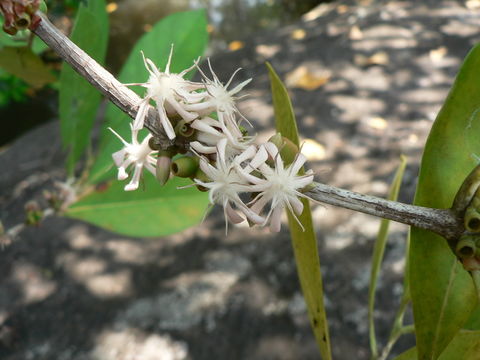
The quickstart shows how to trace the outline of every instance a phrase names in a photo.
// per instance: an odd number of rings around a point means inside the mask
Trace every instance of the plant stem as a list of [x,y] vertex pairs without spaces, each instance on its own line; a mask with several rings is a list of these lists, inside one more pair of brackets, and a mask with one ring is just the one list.
[[435,209],[401,203],[358,193],[324,184],[315,183],[315,187],[304,194],[317,201],[328,204],[349,209],[371,215],[387,219],[428,230],[432,231],[448,239],[453,239],[458,238],[463,231],[463,225],[450,209]]
[[[414,226],[432,231],[448,239],[455,239],[463,230],[463,223],[449,210],[434,209],[404,204],[333,187],[323,184],[316,184],[315,188],[305,193],[313,199],[328,204],[341,207]],[[110,73],[71,41],[52,24],[42,12],[36,12],[41,19],[37,27],[33,32],[40,38],[66,62],[76,71],[130,117],[135,118],[141,98],[122,84]],[[154,136],[159,145],[166,148],[169,144],[162,127],[160,125],[157,112],[151,107],[145,121],[145,126]]]

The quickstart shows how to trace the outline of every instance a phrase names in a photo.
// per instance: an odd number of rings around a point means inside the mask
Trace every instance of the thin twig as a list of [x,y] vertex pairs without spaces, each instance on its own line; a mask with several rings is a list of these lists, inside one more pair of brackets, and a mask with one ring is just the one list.
[[[315,188],[306,193],[315,200],[328,204],[346,208],[364,213],[433,231],[448,239],[455,239],[463,230],[463,223],[455,217],[452,211],[414,206],[386,200],[345,190],[322,184],[317,184]],[[34,32],[40,38],[66,62],[110,100],[133,119],[136,115],[141,98],[121,83],[110,73],[72,42],[51,23],[43,13],[38,12],[41,20]],[[160,145],[166,146],[167,142],[163,129],[159,124],[156,111],[151,107],[145,122],[145,126],[154,136]]]
[[435,209],[411,205],[362,194],[338,188],[324,184],[316,183],[314,188],[306,193],[309,197],[320,202],[349,209],[356,211],[410,225],[432,231],[448,239],[453,239],[458,238],[463,231],[463,225],[460,219],[458,219],[450,209]]

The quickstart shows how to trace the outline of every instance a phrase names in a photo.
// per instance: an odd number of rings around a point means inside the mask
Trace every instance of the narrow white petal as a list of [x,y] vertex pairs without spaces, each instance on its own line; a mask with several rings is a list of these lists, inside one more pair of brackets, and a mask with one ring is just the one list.
[[194,141],[190,143],[191,148],[192,148],[199,153],[204,154],[212,154],[216,153],[216,147],[212,146],[206,146],[197,141]]
[[278,152],[278,149],[276,145],[271,142],[266,142],[266,143],[262,145],[265,147],[268,153],[272,158],[273,159],[277,156]]
[[127,146],[130,144],[124,140],[119,134],[110,127],[108,127],[109,130],[116,136],[117,136],[124,145]]
[[173,108],[185,121],[190,122],[197,118],[199,114],[193,113],[191,113],[185,110],[182,106],[177,100],[173,99],[168,99],[167,101]]
[[122,149],[112,154],[112,157],[114,162],[117,167],[121,166],[121,165],[123,162],[126,154],[126,150],[124,149]]
[[288,200],[290,200],[290,204],[292,207],[296,215],[300,216],[302,214],[304,206],[302,202],[296,197],[292,197]]
[[231,90],[228,92],[232,95],[234,95],[243,89],[247,84],[251,82],[252,79],[251,78],[249,79],[244,81],[235,87]]
[[239,215],[231,206],[227,201],[224,207],[229,220],[234,224],[236,224],[240,223],[244,221],[244,218]]
[[272,213],[270,220],[270,231],[273,232],[279,232],[281,228],[281,218],[283,211],[284,207],[280,204],[276,207],[275,207]]
[[217,145],[217,161],[221,162],[219,163],[226,166],[226,151],[227,139],[224,138],[220,140]]
[[245,161],[254,157],[257,152],[257,147],[254,145],[250,145],[247,149],[240,154],[235,157],[233,161],[239,164]]
[[140,104],[135,118],[133,122],[133,129],[138,130],[143,128],[146,114],[149,107],[149,102],[150,98],[146,96],[146,98],[142,100]]
[[253,171],[253,169],[257,169],[260,165],[266,162],[268,158],[268,154],[266,149],[263,145],[261,146],[260,146],[257,152],[250,162],[249,166]]
[[169,139],[171,140],[175,139],[176,136],[172,125],[166,114],[165,110],[162,105],[157,103],[157,109],[159,114],[160,120],[161,123]]
[[290,173],[292,176],[297,174],[302,166],[303,166],[307,159],[306,158],[303,154],[299,153],[296,157],[294,161],[290,166],[290,170],[289,168]]

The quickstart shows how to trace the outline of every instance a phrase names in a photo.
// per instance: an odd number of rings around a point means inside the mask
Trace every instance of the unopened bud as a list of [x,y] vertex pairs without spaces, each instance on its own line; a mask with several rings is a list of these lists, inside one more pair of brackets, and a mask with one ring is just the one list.
[[173,155],[171,151],[165,150],[163,151],[159,151],[158,157],[156,163],[156,177],[159,182],[162,186],[167,183],[168,180],[170,176],[170,169],[172,161],[172,157]]
[[172,173],[176,176],[185,178],[190,177],[196,174],[199,167],[199,159],[195,157],[185,156],[177,159],[171,163],[171,169]]
[[28,28],[30,24],[30,17],[28,14],[24,13],[23,13],[19,15],[15,22],[15,24],[18,30],[24,30]]
[[476,246],[474,238],[472,236],[466,235],[468,236],[462,236],[458,242],[455,248],[455,252],[458,257],[463,259],[470,258],[474,256],[476,252]]
[[175,127],[175,133],[180,136],[185,137],[190,137],[195,133],[195,129],[192,128],[186,121],[182,119],[182,120],[179,121]]

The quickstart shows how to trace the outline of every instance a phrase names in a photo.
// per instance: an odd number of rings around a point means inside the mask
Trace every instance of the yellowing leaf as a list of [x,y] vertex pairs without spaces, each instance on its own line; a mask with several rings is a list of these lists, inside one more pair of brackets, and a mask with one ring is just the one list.
[[287,87],[296,88],[301,88],[305,90],[311,91],[316,89],[328,82],[330,78],[330,74],[326,73],[322,73],[318,74],[310,71],[306,66],[302,65],[287,74],[286,77],[285,83]]
[[244,42],[236,40],[231,42],[228,45],[229,50],[232,51],[236,51],[244,47]]
[[295,40],[300,40],[305,38],[306,34],[305,30],[301,29],[294,29],[291,34],[291,38]]
[[6,71],[20,78],[35,88],[40,88],[46,84],[56,80],[55,76],[50,71],[50,70],[36,54],[28,47],[4,47],[0,49],[0,67]]

